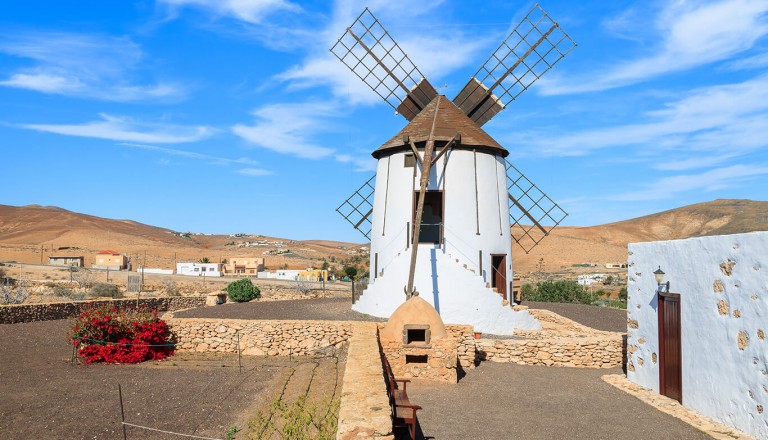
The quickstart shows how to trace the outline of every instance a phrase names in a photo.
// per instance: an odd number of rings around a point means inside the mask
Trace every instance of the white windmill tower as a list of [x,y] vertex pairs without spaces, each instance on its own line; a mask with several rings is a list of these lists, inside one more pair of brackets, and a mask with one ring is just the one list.
[[370,283],[353,309],[375,316],[387,317],[411,295],[419,295],[433,305],[446,323],[472,324],[476,331],[498,334],[512,334],[515,328],[538,328],[537,322],[526,312],[507,307],[512,289],[512,239],[527,252],[568,215],[504,158],[510,153],[480,128],[576,46],[572,39],[536,4],[452,101],[437,93],[367,7],[331,49],[334,54],[400,114],[410,121],[401,131],[371,154],[378,160],[377,173],[336,210],[371,240]]

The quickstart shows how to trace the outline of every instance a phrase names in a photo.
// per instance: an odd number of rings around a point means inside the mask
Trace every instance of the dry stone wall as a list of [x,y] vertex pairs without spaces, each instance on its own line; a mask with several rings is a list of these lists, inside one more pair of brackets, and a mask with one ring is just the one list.
[[[135,307],[137,303],[137,299],[118,299],[114,300],[102,300],[74,302],[39,303],[31,304],[9,305],[0,306],[0,324],[9,324],[74,318],[84,310],[91,307],[108,306],[113,306],[118,308]],[[206,297],[202,296],[189,296],[185,297],[164,297],[138,299],[138,306],[161,311],[173,311],[204,306]]]
[[517,331],[512,339],[481,339],[476,341],[478,359],[499,362],[510,362],[523,365],[535,365],[592,368],[609,368],[623,365],[624,356],[625,335],[621,333],[599,331],[579,324],[552,312],[544,310],[528,310],[537,318],[543,329],[539,331]]
[[260,356],[306,356],[326,352],[331,352],[349,339],[352,333],[352,323],[344,321],[261,320],[215,319],[191,318],[175,318],[166,316],[166,320],[177,338],[177,349],[183,351],[237,353],[239,340],[241,354]]

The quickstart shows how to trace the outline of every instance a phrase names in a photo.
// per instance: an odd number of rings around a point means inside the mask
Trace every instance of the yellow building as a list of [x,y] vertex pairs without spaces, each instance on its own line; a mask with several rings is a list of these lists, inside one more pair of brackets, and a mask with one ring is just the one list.
[[262,257],[237,256],[228,258],[226,263],[222,266],[222,272],[224,276],[236,276],[240,275],[245,276],[257,276],[258,272],[263,271],[265,266],[265,259]]
[[298,280],[307,281],[315,281],[328,280],[328,270],[313,269],[309,269],[298,273]]
[[100,252],[95,255],[95,264],[92,266],[95,268],[117,270],[121,270],[127,268],[127,257],[121,253],[111,250],[106,250]]

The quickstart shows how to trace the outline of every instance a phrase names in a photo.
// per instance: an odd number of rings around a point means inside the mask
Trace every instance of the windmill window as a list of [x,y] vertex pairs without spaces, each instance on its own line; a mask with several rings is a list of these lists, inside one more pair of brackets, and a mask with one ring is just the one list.
[[416,163],[416,161],[415,157],[413,153],[406,153],[404,156],[404,167],[407,168],[411,168],[415,167]]
[[[439,190],[430,190],[425,193],[425,197],[422,218],[421,228],[418,237],[418,243],[433,243],[437,244],[442,242],[443,234],[443,217],[444,213],[443,204],[443,191]],[[415,226],[416,211],[418,203],[419,191],[414,192],[413,207],[413,217]]]

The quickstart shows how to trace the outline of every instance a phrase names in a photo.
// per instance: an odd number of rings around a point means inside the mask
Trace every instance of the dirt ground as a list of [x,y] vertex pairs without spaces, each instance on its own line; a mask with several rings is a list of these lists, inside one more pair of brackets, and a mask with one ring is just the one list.
[[457,384],[445,384],[416,380],[407,385],[410,402],[424,407],[418,413],[422,434],[419,438],[492,440],[512,438],[530,440],[571,439],[599,440],[628,439],[658,439],[703,440],[711,437],[687,424],[654,408],[602,381],[601,375],[621,373],[620,369],[590,369],[522,366],[506,363],[485,362],[470,372]]
[[[118,385],[122,386],[126,422],[163,430],[224,439],[227,430],[235,424],[241,431],[235,438],[246,438],[243,429],[255,414],[266,409],[282,392],[289,400],[307,392],[310,399],[320,400],[324,396],[331,397],[338,393],[344,368],[344,356],[324,358],[243,357],[241,373],[236,355],[178,354],[164,361],[132,365],[71,365],[72,350],[64,337],[71,322],[62,320],[0,326],[0,438],[89,439],[122,439]],[[128,426],[127,439],[175,439],[182,438]]]
[[552,303],[542,302],[529,302],[522,303],[532,309],[543,309],[551,311],[583,325],[602,331],[623,332],[627,332],[627,311],[622,309],[604,308],[590,305],[580,304]]

